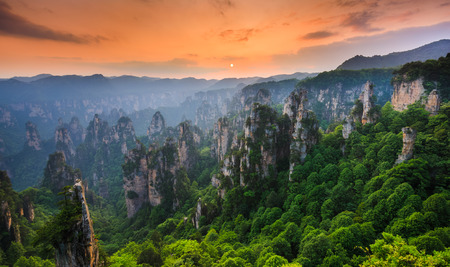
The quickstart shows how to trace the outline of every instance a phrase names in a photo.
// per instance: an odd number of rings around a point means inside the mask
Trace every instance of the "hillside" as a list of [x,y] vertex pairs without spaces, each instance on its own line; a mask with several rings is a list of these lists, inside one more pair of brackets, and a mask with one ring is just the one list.
[[429,59],[437,59],[450,53],[450,40],[446,39],[434,42],[409,51],[396,52],[381,56],[379,55],[368,57],[358,55],[352,58],[347,60],[336,68],[343,70],[355,70],[375,68],[390,68],[399,66],[404,64],[408,62],[417,61],[425,61]]

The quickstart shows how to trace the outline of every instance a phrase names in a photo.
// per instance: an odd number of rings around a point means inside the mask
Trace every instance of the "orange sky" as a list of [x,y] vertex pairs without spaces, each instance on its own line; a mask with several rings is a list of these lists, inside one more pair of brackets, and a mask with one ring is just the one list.
[[0,77],[9,77],[21,75],[35,75],[40,73],[88,75],[98,73],[110,76],[128,74],[140,76],[221,78],[226,77],[263,76],[300,71],[314,72],[334,69],[344,60],[358,54],[371,55],[411,49],[439,39],[450,39],[450,0],[417,1],[391,0],[318,0],[314,1],[294,0],[265,1],[261,0],[78,0],[0,0]]

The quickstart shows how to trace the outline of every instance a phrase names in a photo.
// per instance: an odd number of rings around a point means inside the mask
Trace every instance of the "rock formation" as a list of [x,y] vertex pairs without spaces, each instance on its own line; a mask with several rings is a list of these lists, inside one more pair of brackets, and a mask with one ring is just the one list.
[[36,125],[29,121],[26,124],[26,146],[34,150],[38,151],[42,149],[42,142],[38,131]]
[[124,180],[124,187],[127,210],[128,217],[132,217],[141,207],[144,202],[149,202],[149,191],[152,191],[152,196],[154,204],[159,204],[161,201],[155,201],[155,195],[159,195],[155,188],[156,184],[150,185],[148,179],[149,174],[147,157],[142,145],[140,144],[134,149],[129,151],[125,158],[125,162],[123,166]]
[[416,130],[413,129],[409,127],[404,127],[403,129],[402,127],[403,137],[403,146],[401,154],[399,155],[397,161],[396,159],[396,164],[398,164],[408,160],[412,158],[413,154],[413,150],[416,137]]
[[50,189],[55,193],[58,193],[65,186],[73,184],[76,180],[81,178],[81,173],[79,169],[74,170],[71,166],[67,165],[64,154],[61,152],[56,152],[53,154],[49,155],[49,158],[47,162],[47,165],[44,171],[44,178],[41,185]]
[[431,91],[427,98],[427,100],[425,103],[425,109],[430,112],[430,115],[436,115],[438,112],[440,108],[440,104],[441,102],[439,95],[436,89],[432,90],[434,91]]
[[107,122],[102,120],[97,114],[95,114],[94,119],[90,122],[88,128],[87,126],[85,142],[90,146],[95,149],[96,149],[103,143],[108,141],[110,137],[110,132],[111,130]]
[[196,229],[199,229],[200,218],[202,215],[202,201],[200,197],[197,202],[197,205],[195,213],[192,219],[193,225]]
[[344,139],[348,139],[350,135],[354,130],[355,128],[354,121],[352,116],[347,116],[344,121],[343,126],[342,132],[343,136]]
[[391,103],[394,109],[394,110],[401,111],[406,110],[408,105],[412,104],[421,99],[421,98],[425,92],[423,85],[423,78],[418,79],[410,82],[403,81],[394,83],[394,91],[391,99]]
[[363,109],[362,108],[361,122],[363,125],[367,123],[372,123],[374,122],[374,118],[372,114],[370,114],[370,111],[374,105],[372,98],[373,94],[373,84],[369,81],[367,81],[361,94],[360,95],[358,100],[362,103]]
[[56,128],[54,139],[56,150],[64,154],[64,157],[67,163],[71,163],[73,158],[75,155],[75,148],[71,138],[69,130],[66,128],[58,128],[57,130]]
[[152,143],[159,139],[158,138],[164,131],[166,127],[164,118],[161,113],[158,111],[153,115],[150,126],[148,127],[147,134],[148,137],[151,144]]
[[199,156],[196,148],[200,143],[202,134],[199,128],[195,126],[192,126],[190,122],[186,121],[179,124],[178,129],[179,133],[178,142],[178,155],[181,166],[188,170],[197,162]]
[[66,128],[69,130],[71,138],[75,147],[84,142],[86,135],[86,131],[81,124],[78,118],[79,117],[72,117],[71,121],[70,122]]
[[214,126],[213,133],[213,139],[214,141],[211,148],[211,153],[217,157],[218,161],[224,160],[224,158],[227,153],[232,141],[233,133],[231,128],[230,123],[227,117],[223,117],[218,119],[218,120]]
[[293,114],[297,114],[295,118],[292,122],[294,123],[292,133],[292,138],[290,146],[290,176],[292,173],[295,165],[302,163],[310,149],[318,142],[318,136],[319,125],[314,113],[312,111],[306,110],[304,102],[306,101],[306,92],[301,91],[299,95],[295,96],[294,94],[292,97],[297,100],[293,101],[289,101],[285,104],[289,105],[289,102],[292,102],[291,106],[285,107],[285,110],[292,110]]
[[80,179],[77,179],[72,189],[72,200],[78,202],[81,207],[81,218],[74,224],[70,234],[62,243],[58,244],[55,255],[56,266],[66,266],[70,267],[81,266],[98,266],[99,262],[99,251],[97,242],[94,235],[93,223],[90,217],[88,206],[86,200],[84,187]]
[[127,117],[122,117],[118,120],[117,125],[116,125],[111,128],[109,140],[103,141],[107,143],[111,142],[114,143],[119,143],[121,146],[121,152],[125,155],[128,151],[128,149],[127,144],[129,140],[132,144],[136,142],[135,131],[131,119]]

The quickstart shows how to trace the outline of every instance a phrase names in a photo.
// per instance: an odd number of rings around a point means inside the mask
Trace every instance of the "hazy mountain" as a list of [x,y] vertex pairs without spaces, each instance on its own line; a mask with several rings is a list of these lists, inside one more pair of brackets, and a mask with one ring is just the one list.
[[396,52],[381,56],[379,55],[368,57],[358,55],[352,58],[347,60],[339,66],[336,69],[355,70],[374,68],[383,68],[394,67],[402,65],[408,62],[417,61],[425,61],[429,59],[437,59],[450,53],[450,40],[446,39],[438,41],[420,47],[412,50],[400,52]]

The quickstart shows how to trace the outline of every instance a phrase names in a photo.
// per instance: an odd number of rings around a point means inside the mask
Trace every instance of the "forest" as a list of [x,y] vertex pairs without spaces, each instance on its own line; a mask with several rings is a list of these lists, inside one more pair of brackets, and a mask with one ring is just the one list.
[[[348,119],[324,123],[312,112],[299,121],[291,120],[278,105],[253,104],[251,111],[234,114],[222,119],[230,124],[243,116],[242,128],[237,129],[236,142],[245,145],[234,147],[221,159],[212,156],[211,146],[214,141],[212,130],[193,143],[197,129],[186,122],[183,129],[192,129],[186,141],[190,158],[196,161],[191,167],[177,169],[173,176],[161,169],[167,179],[158,185],[163,199],[159,205],[143,204],[133,217],[127,216],[127,201],[139,199],[139,193],[131,190],[124,194],[123,183],[138,172],[140,159],[149,159],[148,168],[158,165],[150,160],[163,158],[168,165],[175,164],[173,129],[168,128],[160,134],[168,139],[153,143],[145,136],[124,140],[129,151],[128,157],[120,154],[121,146],[115,143],[97,146],[93,135],[87,134],[85,143],[79,145],[73,163],[81,169],[72,168],[70,163],[57,162],[58,153],[51,155],[39,186],[31,187],[19,192],[14,191],[7,173],[0,171],[0,192],[2,219],[10,212],[10,229],[0,224],[0,266],[55,266],[55,250],[59,244],[70,241],[73,227],[81,218],[82,206],[70,197],[70,186],[56,186],[49,165],[56,164],[66,170],[63,179],[73,180],[97,173],[100,164],[107,181],[87,182],[86,197],[99,250],[99,266],[313,266],[448,266],[450,262],[450,195],[449,188],[450,150],[449,55],[442,59],[408,63],[399,69],[369,70],[367,75],[375,73],[385,79],[386,73],[394,71],[392,82],[409,81],[422,77],[425,90],[437,89],[443,99],[437,114],[432,116],[420,100],[401,111],[395,110],[390,102],[373,106],[369,112],[374,123],[364,123],[359,120],[362,104],[357,101],[349,115],[354,120],[353,131],[345,135]],[[282,152],[292,144],[292,124],[302,126],[299,136],[308,133],[314,142],[307,145],[304,160]],[[308,79],[298,83],[297,89],[323,83],[322,77],[328,75],[343,85],[353,79],[364,82],[366,77],[355,76],[353,71],[340,70],[336,72],[319,74],[316,80]],[[414,135],[412,158],[401,160],[406,136]],[[238,159],[243,163],[224,176],[227,157]],[[276,158],[268,166],[264,166],[267,151]],[[241,130],[246,127],[254,129],[250,137]],[[107,185],[108,195],[101,197],[99,191]],[[130,118],[120,118],[119,123],[129,124]],[[219,181],[214,187],[210,181],[213,177]],[[320,129],[318,125],[328,125],[327,129]],[[31,204],[34,208],[32,215],[28,208]],[[295,157],[298,163],[290,166]]]

